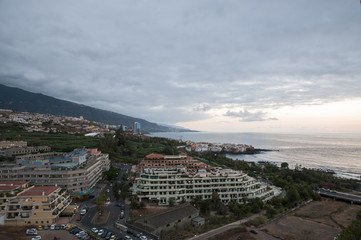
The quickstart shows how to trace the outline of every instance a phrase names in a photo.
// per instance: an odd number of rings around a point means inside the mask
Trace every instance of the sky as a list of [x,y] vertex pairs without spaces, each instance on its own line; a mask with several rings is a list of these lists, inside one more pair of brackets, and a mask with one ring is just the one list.
[[98,1],[0,0],[0,83],[10,86],[140,118],[153,122],[176,125],[202,131],[221,132],[353,132],[361,133],[361,19],[360,2],[355,0],[320,0],[316,1],[304,0],[226,0],[136,0]]

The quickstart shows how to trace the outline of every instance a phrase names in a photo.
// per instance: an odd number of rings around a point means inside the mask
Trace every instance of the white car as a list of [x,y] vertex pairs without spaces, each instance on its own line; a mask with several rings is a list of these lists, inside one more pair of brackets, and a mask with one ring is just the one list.
[[37,230],[34,228],[30,229],[27,229],[26,231],[26,235],[37,235]]
[[97,233],[98,233],[98,229],[94,227],[94,228],[91,229],[92,232]]
[[101,228],[98,232],[98,234],[99,236],[103,234],[104,232],[103,228],[102,230]]
[[86,209],[82,209],[80,213],[81,215],[85,215],[87,211]]
[[147,240],[147,237],[143,235],[139,237],[141,238],[139,239],[146,240]]
[[51,230],[55,230],[55,224],[52,224],[50,228]]
[[36,236],[31,239],[32,240],[41,240],[41,236]]

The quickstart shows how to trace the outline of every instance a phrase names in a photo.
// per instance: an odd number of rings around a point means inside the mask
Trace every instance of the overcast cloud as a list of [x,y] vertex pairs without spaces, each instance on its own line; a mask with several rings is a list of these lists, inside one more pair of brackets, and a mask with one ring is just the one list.
[[182,121],[191,121],[209,118],[217,114],[245,121],[276,120],[271,111],[284,106],[311,105],[361,97],[361,50],[360,2],[355,0],[327,0],[311,1],[307,0],[217,1],[208,0],[170,1],[131,0],[127,1],[12,1],[0,1],[0,82],[4,84],[140,118],[151,121],[171,124]]

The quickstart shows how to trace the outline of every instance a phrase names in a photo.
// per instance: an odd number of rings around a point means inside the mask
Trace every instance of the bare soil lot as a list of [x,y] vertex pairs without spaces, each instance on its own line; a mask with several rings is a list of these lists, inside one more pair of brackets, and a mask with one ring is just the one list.
[[[361,210],[361,205],[352,205],[348,203],[330,200],[331,199],[324,199],[321,201],[315,201],[279,219],[267,223],[258,230],[269,235],[280,239],[299,240],[305,239],[310,240],[314,239],[321,240],[327,240],[332,239],[340,232],[342,227],[346,227],[348,225],[355,219],[357,211]],[[259,236],[252,236],[256,239],[266,239],[259,234]]]

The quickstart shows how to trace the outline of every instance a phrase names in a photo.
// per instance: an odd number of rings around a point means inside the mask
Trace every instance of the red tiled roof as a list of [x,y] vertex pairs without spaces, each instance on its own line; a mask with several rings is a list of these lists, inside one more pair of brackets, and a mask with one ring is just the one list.
[[20,186],[0,186],[0,191],[10,191],[14,190]]
[[44,192],[44,196],[48,196],[49,195],[58,189],[60,188],[56,186],[36,186],[20,194],[19,196],[42,196]]
[[0,181],[0,186],[11,186],[15,185],[19,186],[23,185],[27,183],[27,181]]
[[29,183],[25,181],[0,181],[0,191],[10,191],[14,190],[23,185]]
[[160,154],[150,154],[145,157],[148,159],[164,159],[164,155]]

